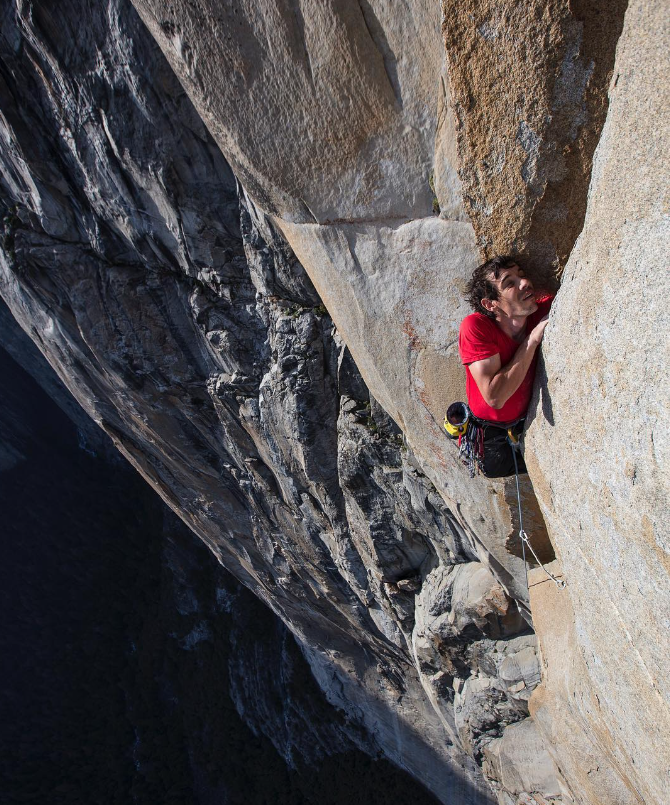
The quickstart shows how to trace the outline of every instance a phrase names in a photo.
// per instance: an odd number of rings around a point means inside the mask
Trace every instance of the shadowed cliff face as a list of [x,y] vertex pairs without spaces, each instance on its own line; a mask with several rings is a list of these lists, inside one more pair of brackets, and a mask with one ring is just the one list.
[[388,762],[370,759],[380,750],[326,702],[288,629],[250,592],[232,578],[126,463],[100,429],[75,414],[76,425],[53,401],[71,413],[69,395],[2,305],[2,341],[50,393],[51,397],[0,347],[0,503],[3,514],[2,573],[2,724],[0,736],[3,797],[8,801],[60,802],[283,803],[339,803],[353,800],[352,785],[367,802],[386,802],[390,793],[428,804],[435,800]]
[[[397,428],[369,394],[306,273],[272,222],[236,187],[235,179],[131,8],[115,4],[93,11],[64,5],[57,22],[43,6],[29,13],[5,12],[2,113],[9,146],[2,152],[5,202],[2,292],[15,314],[92,417],[110,434],[119,448],[240,581],[271,605],[296,634],[330,700],[386,755],[421,779],[446,801],[480,802],[488,799],[477,765],[484,742],[527,713],[525,690],[536,684],[534,642],[516,605],[480,559],[479,549],[421,471]],[[453,687],[475,673],[489,680],[489,693],[470,695]],[[530,649],[531,663],[503,678],[497,673],[505,660]],[[76,27],[79,48],[69,47]]]
[[[533,638],[526,630],[528,596],[507,483],[468,479],[439,425],[445,404],[463,395],[455,334],[465,310],[459,291],[482,245],[500,247],[500,233],[511,233],[534,254],[564,259],[581,224],[591,151],[600,131],[609,70],[622,10],[615,4],[594,44],[581,36],[597,24],[558,2],[528,29],[545,34],[547,47],[537,50],[531,34],[526,59],[504,90],[523,89],[521,147],[532,157],[518,179],[517,127],[492,113],[491,125],[510,148],[508,161],[489,166],[475,195],[472,176],[489,141],[481,109],[493,101],[490,83],[472,81],[465,59],[470,44],[517,41],[518,13],[476,28],[469,16],[444,22],[452,71],[448,73],[434,3],[403,8],[383,1],[357,4],[136,3],[197,109],[199,118],[136,16],[116,1],[94,11],[67,3],[56,21],[42,4],[3,11],[2,106],[5,145],[1,157],[6,214],[0,288],[12,309],[84,406],[123,452],[231,571],[280,615],[296,635],[328,697],[376,739],[383,752],[429,785],[444,802],[486,800],[478,766],[482,765],[502,804],[532,795],[586,804],[580,772],[567,782],[559,772],[572,747],[551,717],[525,719],[540,674]],[[637,796],[620,764],[629,749],[603,750],[620,720],[616,706],[583,709],[599,721],[597,742],[581,726],[580,751],[596,775],[623,804]],[[558,439],[542,459],[567,473],[574,443]],[[543,510],[550,513],[556,478],[528,457],[543,485]],[[560,637],[568,664],[587,653],[583,630],[574,646]],[[542,412],[570,419],[570,396],[558,411],[543,397]],[[568,588],[565,612],[590,606]],[[246,187],[239,188],[202,119]],[[530,514],[534,537],[544,534],[538,507]],[[489,227],[485,209],[492,198],[501,201]],[[571,530],[566,545],[579,545],[584,535]],[[572,528],[553,516],[552,530]],[[522,491],[530,509],[533,498],[528,483]],[[564,506],[579,505],[574,489]]]

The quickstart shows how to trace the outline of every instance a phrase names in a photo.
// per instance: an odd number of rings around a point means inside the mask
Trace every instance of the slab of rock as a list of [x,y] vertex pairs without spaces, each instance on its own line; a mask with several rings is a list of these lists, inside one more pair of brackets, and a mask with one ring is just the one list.
[[[610,110],[596,154],[584,229],[570,259],[543,343],[546,374],[528,441],[527,462],[568,586],[565,593],[574,611],[574,633],[562,637],[574,663],[584,663],[583,696],[574,697],[556,678],[547,691],[562,700],[566,718],[588,726],[588,732],[608,753],[623,792],[618,800],[588,800],[663,803],[669,789],[670,679],[668,675],[670,598],[668,573],[670,567],[667,542],[669,446],[664,434],[670,417],[666,335],[670,281],[667,270],[670,236],[667,193],[670,146],[670,101],[667,82],[662,80],[670,44],[666,4],[657,0],[634,0],[628,7],[610,92]],[[557,753],[572,756],[572,743],[557,742]],[[576,788],[586,785],[587,770],[576,773]]]
[[[574,801],[583,805],[640,805],[645,801],[630,774],[634,766],[622,766],[614,754],[614,743],[609,732],[609,724],[603,722],[603,711],[598,693],[594,689],[590,672],[580,649],[575,617],[570,597],[565,590],[560,590],[539,568],[531,572],[531,600],[539,641],[543,682],[534,691],[529,702],[529,711],[546,747],[565,778]],[[559,580],[566,580],[557,561],[547,566]]]
[[526,255],[528,263],[545,275],[550,265],[563,266],[583,223],[591,161],[608,105],[603,94],[613,67],[615,46],[622,27],[625,0],[571,3],[566,0],[534,0],[522,3],[511,0],[443,0],[443,25],[460,163],[459,170],[466,209],[475,229],[479,245],[488,257],[512,252]]
[[400,15],[392,2],[348,1],[333,3],[310,0],[300,3],[247,0],[229,5],[213,1],[167,3],[139,0],[135,4],[241,181],[265,210],[295,222],[323,223],[351,219],[422,217],[431,213],[432,195],[428,182],[432,166],[437,106],[437,80],[444,57],[439,36],[439,6],[427,0],[404,6]]
[[[239,177],[259,206],[271,213],[312,280],[373,395],[404,432],[415,454],[485,563],[494,562],[509,593],[524,598],[522,562],[504,548],[510,529],[509,510],[496,485],[473,486],[440,424],[448,403],[464,397],[464,378],[457,352],[458,323],[468,311],[461,295],[464,278],[479,260],[473,232],[460,201],[443,53],[436,6],[429,2],[400,14],[388,0],[373,3],[311,4],[296,15],[287,5],[244,3],[229,13],[208,2],[171,4],[142,0],[135,4]],[[430,173],[444,215],[434,217]],[[215,37],[225,26],[226,40]]]
[[484,765],[488,778],[495,781],[500,805],[549,805],[556,802],[571,805],[574,801],[569,792],[567,785],[548,750],[543,737],[532,720],[527,718],[508,727],[501,738],[494,739],[484,747]]

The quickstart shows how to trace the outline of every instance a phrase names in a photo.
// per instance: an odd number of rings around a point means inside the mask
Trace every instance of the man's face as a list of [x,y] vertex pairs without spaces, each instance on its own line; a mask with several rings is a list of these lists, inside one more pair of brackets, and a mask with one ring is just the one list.
[[512,264],[501,270],[498,278],[491,277],[490,281],[497,288],[499,296],[497,300],[488,300],[489,304],[485,306],[494,312],[497,318],[521,318],[529,316],[536,311],[538,307],[532,282],[526,277],[524,271],[517,264]]

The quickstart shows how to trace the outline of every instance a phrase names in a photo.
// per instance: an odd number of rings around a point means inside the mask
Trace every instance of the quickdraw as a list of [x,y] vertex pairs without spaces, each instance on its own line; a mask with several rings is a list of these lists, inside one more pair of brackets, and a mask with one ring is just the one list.
[[484,473],[484,428],[480,423],[472,418],[468,423],[464,433],[460,435],[458,440],[459,448],[459,456],[468,469],[471,478],[475,478],[476,473]]
[[523,519],[520,492],[518,466],[516,453],[518,449],[518,436],[514,442],[508,431],[508,436],[512,448],[515,470],[516,490],[518,506],[519,526],[519,536],[521,540],[522,548],[522,553],[526,574],[527,587],[529,592],[528,571],[528,565],[526,559],[525,546],[527,545],[538,564],[549,578],[554,582],[559,589],[564,589],[566,586],[566,582],[557,578],[546,568],[537,555],[523,527]]
[[468,406],[462,402],[457,402],[450,405],[444,419],[444,427],[451,438],[458,439],[459,457],[468,468],[470,476],[472,479],[477,472],[483,472],[484,443],[484,430],[479,420],[473,416]]
[[458,439],[459,457],[469,470],[470,477],[474,478],[477,473],[484,473],[485,434],[486,428],[491,426],[507,430],[508,438],[518,444],[518,438],[513,429],[522,419],[509,423],[494,423],[485,421],[474,416],[467,405],[462,402],[457,402],[450,405],[444,420],[444,427],[451,438]]

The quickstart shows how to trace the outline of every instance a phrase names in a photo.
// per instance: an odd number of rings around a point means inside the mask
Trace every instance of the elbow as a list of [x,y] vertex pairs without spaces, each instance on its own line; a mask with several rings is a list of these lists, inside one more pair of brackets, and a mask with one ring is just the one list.
[[484,399],[488,406],[495,410],[498,410],[502,408],[504,404],[504,401],[496,397],[485,397]]

